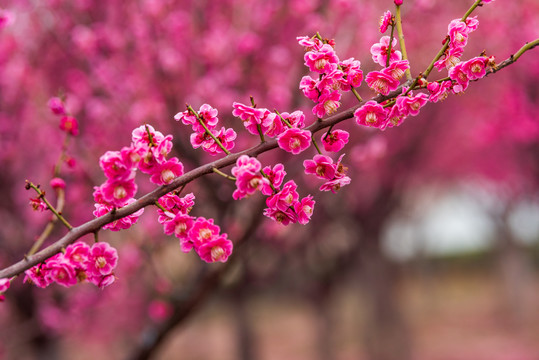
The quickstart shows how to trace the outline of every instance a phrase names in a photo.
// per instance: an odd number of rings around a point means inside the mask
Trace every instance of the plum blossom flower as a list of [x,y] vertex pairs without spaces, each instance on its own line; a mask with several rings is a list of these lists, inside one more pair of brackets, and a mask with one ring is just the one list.
[[184,172],[183,164],[176,158],[174,157],[164,163],[160,164],[154,169],[154,173],[151,175],[150,180],[153,183],[159,185],[168,184],[172,182],[175,178],[183,174]]
[[193,114],[189,109],[183,112],[179,112],[173,117],[177,121],[181,120],[183,124],[187,125],[191,125],[194,132],[205,132],[204,126],[200,123],[199,119],[204,123],[209,130],[214,129],[217,125],[219,121],[218,117],[218,110],[212,107],[208,104],[202,104],[198,112],[198,118],[197,114]]
[[219,236],[212,238],[205,242],[200,244],[196,249],[197,253],[201,259],[208,263],[219,261],[225,263],[232,252],[233,248],[233,243],[227,238],[227,234],[225,232]]
[[50,180],[50,186],[54,189],[65,189],[66,185],[65,181],[62,179],[58,177],[56,177]]
[[319,49],[308,51],[304,56],[305,64],[311,71],[320,73],[329,72],[337,67],[339,60],[332,46],[328,44],[324,44]]
[[63,101],[58,97],[54,97],[50,98],[47,104],[52,113],[56,115],[65,115],[66,113],[65,107]]
[[304,160],[303,164],[305,168],[305,174],[313,174],[318,177],[322,179],[331,180],[335,177],[336,171],[336,165],[334,164],[332,159],[328,156],[318,154],[314,156],[313,160]]
[[372,100],[367,102],[361,107],[354,112],[354,116],[358,124],[361,125],[373,127],[384,128],[387,120],[387,111],[379,104]]
[[307,51],[315,50],[319,50],[324,44],[321,40],[316,37],[301,36],[296,38],[298,42],[300,45],[305,47]]
[[65,258],[62,254],[58,254],[51,258],[46,261],[47,277],[49,277],[51,281],[55,282],[63,286],[68,287],[75,285],[77,282],[76,272],[74,267],[72,263]]
[[488,58],[484,56],[479,56],[466,61],[462,65],[462,71],[465,73],[469,80],[476,80],[481,78],[486,75],[486,67],[488,62]]
[[186,253],[190,251],[193,247],[193,243],[190,239],[188,234],[193,225],[194,221],[194,217],[188,215],[183,213],[179,212],[173,218],[169,218],[169,221],[164,222],[164,232],[166,235],[170,235],[174,234],[180,241],[180,247],[182,251]]
[[341,99],[341,95],[339,91],[324,91],[318,99],[318,103],[313,109],[313,114],[320,118],[324,117],[327,114],[331,114],[335,112],[341,105],[339,101]]
[[263,183],[261,190],[263,194],[268,196],[273,194],[273,188],[279,189],[283,182],[285,175],[286,177],[286,172],[284,169],[284,165],[278,162],[272,169],[270,166],[266,166],[263,170],[265,176],[268,180],[268,183]]
[[448,47],[442,57],[433,64],[440,72],[443,68],[449,69],[453,67],[460,62],[460,58],[463,53],[463,47]]
[[138,187],[133,179],[109,179],[101,185],[101,192],[104,200],[109,203],[117,207],[121,207],[125,205],[128,200],[134,197]]
[[48,209],[48,207],[41,197],[36,197],[38,198],[30,198],[30,202],[29,203],[32,207],[34,211],[38,211],[42,212]]
[[236,177],[236,189],[233,193],[233,197],[236,201],[252,194],[258,190],[260,190],[269,183],[268,179],[262,176],[259,172],[261,168],[261,163],[255,158],[251,158],[247,155],[243,155],[238,158],[235,166],[231,170],[232,174]]
[[296,203],[300,195],[296,192],[297,186],[293,180],[289,180],[283,187],[280,191],[271,196],[266,199],[266,203],[269,208],[274,208],[284,212],[286,211]]
[[352,58],[343,61],[339,64],[342,70],[343,74],[343,78],[342,83],[347,86],[343,87],[343,90],[349,90],[349,87],[359,87],[363,78],[363,73],[361,69],[360,70],[361,62]]
[[397,98],[397,102],[396,106],[398,106],[402,114],[415,116],[419,113],[420,108],[426,104],[428,100],[428,96],[423,93],[419,93],[414,96],[400,96]]
[[104,173],[107,178],[112,179],[128,179],[134,177],[134,168],[129,157],[124,156],[122,152],[116,151],[106,151],[99,159],[99,164]]
[[73,136],[74,136],[78,135],[79,131],[78,127],[78,123],[76,119],[74,117],[65,115],[67,116],[63,116],[60,120],[60,126],[59,124],[60,129]]
[[233,106],[234,110],[232,111],[233,116],[238,117],[242,120],[244,125],[248,132],[254,135],[258,135],[258,127],[260,126],[262,132],[265,133],[271,125],[272,120],[268,118],[270,111],[264,108],[256,108],[248,106],[234,101]]
[[215,225],[213,219],[207,219],[203,217],[198,217],[193,223],[188,232],[188,236],[190,240],[193,244],[196,249],[199,245],[219,236],[220,229],[219,226]]
[[344,146],[348,143],[349,139],[349,133],[346,131],[337,129],[332,131],[328,136],[327,132],[322,135],[321,139],[323,146],[326,151],[333,152],[337,152],[343,149]]
[[[373,45],[370,50],[371,52],[373,61],[385,67],[387,60],[387,54],[389,46],[390,36],[383,36],[380,40],[380,42]],[[402,59],[402,53],[395,49],[398,40],[394,37],[391,46],[391,50],[389,62],[390,64],[393,62],[398,61]]]
[[101,276],[111,274],[113,270],[116,266],[118,261],[118,255],[117,250],[105,242],[98,242],[93,244],[91,248],[89,253],[87,262],[86,262],[88,274],[92,276]]
[[38,287],[43,288],[47,287],[53,282],[51,278],[47,276],[47,270],[43,268],[43,264],[39,264],[25,271],[25,276],[23,281],[31,283]]
[[[463,63],[459,63],[449,70],[449,76],[451,79],[456,81],[459,86],[460,84],[461,90],[460,88],[456,91],[458,92],[463,91],[467,88],[469,83],[469,79],[467,73],[463,68]],[[455,89],[455,85],[453,88]]]
[[382,70],[383,73],[389,75],[395,79],[397,80],[401,79],[407,69],[409,69],[409,64],[408,60],[400,60],[398,61],[392,62],[388,67]]
[[307,224],[310,220],[311,216],[312,216],[315,203],[312,196],[308,194],[308,196],[303,198],[302,200],[297,202],[294,206],[295,213],[297,214],[297,222],[303,225]]
[[436,82],[432,82],[427,85],[427,89],[429,90],[430,94],[429,99],[427,99],[431,102],[437,102],[446,98],[447,98],[448,94],[449,91],[453,83],[449,80],[440,83]]
[[335,194],[341,187],[347,185],[351,182],[351,178],[347,176],[343,176],[343,177],[336,178],[323,184],[320,188],[320,191],[330,191]]
[[303,130],[296,128],[289,128],[277,137],[277,141],[280,148],[288,152],[290,152],[296,155],[307,149],[310,145],[311,139],[311,132],[307,130]]
[[287,209],[286,211],[282,211],[278,209],[274,208],[266,208],[263,214],[268,217],[277,222],[285,226],[291,223],[295,223],[298,221],[298,217],[293,209]]
[[382,33],[386,32],[388,28],[392,21],[392,15],[390,11],[388,10],[382,15],[379,21],[380,29],[379,29],[381,33]]
[[399,81],[392,76],[382,71],[373,71],[368,73],[365,79],[370,88],[381,94],[386,95],[391,91],[397,89],[399,85]]

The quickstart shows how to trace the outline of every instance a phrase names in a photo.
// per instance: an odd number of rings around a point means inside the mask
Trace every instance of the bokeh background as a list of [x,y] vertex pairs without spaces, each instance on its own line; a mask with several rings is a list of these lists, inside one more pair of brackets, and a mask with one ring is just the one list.
[[[232,201],[233,184],[216,175],[204,177],[185,188],[196,195],[195,216],[213,217],[235,243],[235,253],[227,264],[205,265],[195,254],[182,254],[176,238],[164,236],[153,209],[148,208],[134,228],[116,233],[102,231],[99,236],[119,249],[118,281],[103,291],[84,283],[69,289],[56,286],[38,290],[16,278],[0,307],[0,359],[234,359],[497,360],[539,360],[539,67],[535,48],[509,67],[469,86],[465,93],[424,107],[419,116],[407,119],[401,127],[381,131],[358,127],[352,120],[338,125],[351,133],[351,142],[342,150],[352,183],[334,195],[317,191],[320,183],[303,175],[303,160],[314,155],[314,149],[295,157],[276,149],[259,157],[264,165],[283,161],[290,179],[296,179],[301,195],[314,194],[317,204],[311,224],[283,227],[262,216],[264,200],[260,195],[237,202]],[[205,102],[217,108],[224,124],[240,133],[235,151],[257,144],[258,137],[248,135],[232,113],[232,101],[247,103],[252,95],[259,106],[282,111],[303,110],[310,122],[312,105],[298,90],[299,79],[308,73],[296,36],[320,34],[335,39],[339,57],[360,59],[364,73],[377,69],[368,50],[379,39],[378,20],[385,10],[395,11],[393,1],[337,0],[130,0],[4,0],[0,6],[13,17],[0,33],[0,268],[22,258],[50,218],[31,209],[24,180],[32,180],[53,194],[48,184],[65,142],[57,119],[46,106],[50,97],[65,96],[68,111],[79,121],[80,134],[67,143],[67,157],[61,161],[61,174],[67,183],[65,215],[75,226],[93,218],[92,188],[105,180],[97,161],[105,151],[129,145],[132,129],[146,123],[174,137],[174,152],[189,170],[213,158],[189,147],[190,129],[172,119],[188,103],[197,108]],[[535,0],[512,2],[499,0],[476,9],[480,26],[470,37],[463,59],[477,56],[484,50],[500,62],[539,35],[539,3]],[[473,1],[406,0],[403,6],[403,25],[413,74],[424,70],[441,46],[449,21],[461,17]],[[138,197],[154,187],[147,181],[140,181]],[[58,226],[49,238],[50,243],[66,232]],[[365,99],[374,95],[365,84],[358,91]],[[342,110],[354,104],[355,98],[344,96]],[[429,81],[447,75],[433,72]]]

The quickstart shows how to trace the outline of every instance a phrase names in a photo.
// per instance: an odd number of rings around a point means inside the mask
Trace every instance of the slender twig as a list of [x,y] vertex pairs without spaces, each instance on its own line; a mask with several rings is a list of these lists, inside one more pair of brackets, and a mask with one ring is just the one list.
[[27,188],[31,188],[35,190],[37,193],[39,198],[46,204],[48,208],[70,231],[73,228],[67,221],[53,205],[46,199],[45,194],[39,187],[35,185],[31,182],[27,180],[26,182],[27,186]]
[[199,115],[189,104],[187,107],[190,112],[195,115],[195,116],[201,125],[202,125],[206,132],[215,142],[227,155],[228,155],[232,154],[223,145],[219,139],[217,139],[209,129],[202,118]]
[[[404,35],[402,27],[401,12],[401,6],[397,4],[396,9],[396,15],[395,19],[399,41],[400,46],[402,54],[404,60],[408,60],[408,58],[405,44]],[[409,67],[405,71],[406,76],[407,80],[412,80],[412,77],[411,72]],[[392,31],[393,33],[393,29],[392,27]]]

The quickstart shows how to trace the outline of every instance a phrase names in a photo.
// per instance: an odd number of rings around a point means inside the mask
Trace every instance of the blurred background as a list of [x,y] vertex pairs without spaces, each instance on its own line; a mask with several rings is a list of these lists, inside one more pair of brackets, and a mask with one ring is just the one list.
[[[188,185],[184,191],[196,194],[193,216],[213,217],[236,246],[228,263],[206,265],[195,255],[182,253],[176,238],[165,236],[154,209],[148,208],[135,227],[119,232],[102,231],[99,237],[119,249],[118,281],[102,291],[86,283],[68,289],[55,285],[41,290],[15,279],[0,307],[0,359],[237,359],[494,360],[539,360],[539,67],[535,48],[511,66],[470,85],[464,94],[425,106],[417,117],[408,118],[401,126],[381,132],[347,121],[336,126],[351,133],[351,142],[342,150],[352,183],[335,194],[318,192],[319,182],[303,175],[303,160],[316,154],[311,149],[293,158],[279,149],[259,156],[263,165],[284,162],[289,179],[297,181],[301,197],[312,193],[317,203],[311,224],[283,227],[262,216],[265,200],[260,194],[240,201],[231,201],[234,185],[213,174]],[[232,117],[232,101],[247,103],[252,95],[259,107],[291,112],[301,108],[312,122],[312,103],[299,92],[299,79],[308,73],[296,37],[316,34],[335,39],[338,57],[360,59],[365,74],[380,67],[372,61],[369,48],[381,38],[377,22],[385,10],[395,11],[393,1],[337,0],[133,0],[4,0],[0,5],[9,19],[0,31],[0,268],[22,259],[49,219],[47,214],[32,211],[24,180],[40,183],[49,194],[54,164],[61,163],[60,174],[67,184],[64,215],[75,226],[93,218],[93,188],[105,180],[97,161],[104,152],[129,145],[132,129],[146,123],[174,137],[174,152],[189,170],[214,158],[189,146],[190,129],[172,119],[188,102],[196,109],[205,102],[217,108],[224,126],[235,128],[239,136],[234,150],[244,150],[260,140],[246,133],[239,119]],[[484,50],[500,62],[539,35],[539,3],[533,0],[514,2],[497,1],[478,8],[479,29],[471,34],[462,59],[476,57]],[[462,16],[473,1],[407,0],[402,7],[404,32],[413,75],[425,69],[440,48],[449,22]],[[67,109],[79,121],[80,133],[66,144],[57,118],[46,106],[52,96],[65,96]],[[155,186],[141,179],[137,198]],[[375,95],[365,84],[357,90],[366,99]],[[57,226],[47,242],[51,243],[66,232]],[[342,110],[354,105],[354,97],[344,94]],[[431,74],[430,81],[446,76],[445,72]],[[67,155],[59,160],[64,145]]]

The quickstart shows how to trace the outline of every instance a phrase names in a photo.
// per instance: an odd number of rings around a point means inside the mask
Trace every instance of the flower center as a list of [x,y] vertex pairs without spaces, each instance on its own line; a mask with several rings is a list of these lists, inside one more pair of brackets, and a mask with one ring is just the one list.
[[292,149],[296,149],[296,148],[300,147],[301,143],[301,141],[297,138],[293,138],[290,142],[290,146]]
[[171,182],[175,177],[175,174],[169,169],[165,169],[167,170],[162,171],[161,176],[162,181],[167,184]]
[[101,268],[105,267],[107,263],[105,258],[102,256],[96,257],[95,264],[97,268]]
[[339,105],[339,103],[335,101],[331,100],[327,100],[329,101],[324,102],[324,108],[327,114],[331,114],[335,112],[337,109]]
[[377,121],[377,117],[375,113],[374,112],[370,112],[368,113],[367,114],[365,120],[368,123],[375,123]]
[[187,226],[185,222],[179,222],[175,227],[175,233],[176,235],[180,235],[185,234],[186,230],[187,230]]
[[212,233],[209,229],[205,228],[199,231],[199,236],[200,234],[201,239],[206,240],[210,239],[212,235]]
[[314,64],[316,69],[321,70],[323,70],[326,64],[327,64],[327,60],[323,58],[319,59],[317,59]]
[[211,253],[211,257],[213,261],[218,261],[222,259],[222,258],[226,256],[225,250],[221,247],[220,246],[216,246],[212,248]]
[[113,196],[117,199],[122,199],[126,197],[127,196],[127,192],[125,188],[124,187],[120,185],[121,186],[117,186],[114,190]]

